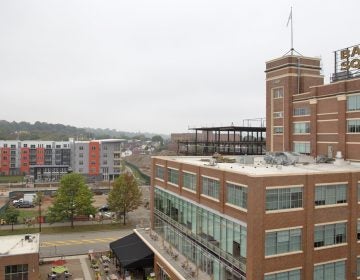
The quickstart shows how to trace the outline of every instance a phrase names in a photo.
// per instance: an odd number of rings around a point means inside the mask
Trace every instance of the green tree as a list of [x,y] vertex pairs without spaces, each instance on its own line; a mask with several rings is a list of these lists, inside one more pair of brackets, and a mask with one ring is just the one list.
[[85,183],[84,178],[82,175],[75,173],[70,173],[62,177],[60,182],[60,186],[57,191],[53,205],[53,206],[48,209],[48,218],[50,223],[63,221],[67,219],[71,221],[71,228],[74,228],[74,217],[78,215],[94,215],[96,211],[92,204],[94,202],[93,195],[91,191]]
[[39,190],[36,194],[36,195],[33,202],[35,206],[38,206],[38,218],[39,228],[39,232],[41,232],[42,215],[42,211],[41,207],[44,200],[44,193],[40,191]]
[[122,213],[124,217],[123,222],[124,226],[126,223],[126,218],[125,220],[126,213],[136,209],[139,205],[141,201],[141,192],[139,188],[135,177],[130,173],[127,172],[120,175],[114,182],[113,187],[109,194],[108,199],[108,204],[111,209],[118,214]]
[[13,206],[9,206],[5,211],[4,218],[7,224],[11,224],[12,226],[12,230],[13,232],[13,227],[15,223],[16,225],[19,215],[20,215],[20,211],[14,207]]
[[154,135],[156,136],[153,136],[151,140],[153,141],[151,142],[159,142],[162,147],[164,143],[164,139],[159,135]]

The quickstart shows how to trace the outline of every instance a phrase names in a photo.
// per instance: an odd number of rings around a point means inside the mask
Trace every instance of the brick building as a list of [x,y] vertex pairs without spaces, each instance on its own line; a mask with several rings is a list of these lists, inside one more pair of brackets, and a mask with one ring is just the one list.
[[314,156],[323,155],[333,158],[336,152],[340,151],[346,160],[360,160],[360,62],[345,71],[340,64],[349,61],[348,57],[341,59],[346,52],[354,53],[353,60],[360,61],[356,56],[360,58],[359,45],[334,52],[339,61],[335,61],[335,72],[332,77],[332,83],[324,85],[324,80],[321,74],[320,59],[298,56],[287,56],[266,62],[266,110],[267,132],[267,151],[293,151]]
[[40,245],[39,234],[33,234],[29,235],[18,235],[6,236],[0,237],[0,241],[2,245],[0,247],[0,279],[17,279],[21,280],[23,279],[34,280],[39,279],[39,247]]
[[[335,52],[337,60],[332,83],[324,85],[319,59],[315,58],[290,55],[266,62],[266,99],[267,151],[281,152],[268,157],[252,156],[239,156],[218,160],[211,157],[154,157],[152,162],[151,217],[151,231],[138,229],[137,233],[155,253],[154,266],[158,279],[192,279],[311,280],[360,279],[360,136],[360,82],[359,63],[351,61],[360,57],[360,49],[356,46]],[[327,157],[328,163],[319,163],[314,158],[320,155]]]

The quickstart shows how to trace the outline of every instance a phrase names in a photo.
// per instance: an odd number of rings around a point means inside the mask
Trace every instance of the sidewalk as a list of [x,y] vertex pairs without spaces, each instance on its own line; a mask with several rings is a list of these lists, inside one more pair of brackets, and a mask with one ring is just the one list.
[[[108,224],[115,223],[111,220],[104,220],[100,223],[94,220],[92,221],[75,221],[73,226],[90,225],[104,224]],[[72,222],[58,222],[53,224],[47,223],[42,223],[41,226],[42,228],[53,227],[70,227],[71,223]],[[25,224],[15,224],[13,228],[16,229],[25,229],[29,227]],[[3,230],[11,230],[13,226],[9,225],[1,225],[0,227],[0,231]],[[34,226],[30,226],[29,228],[38,228],[40,224],[35,224]],[[121,221],[117,222],[117,223],[121,224]],[[131,225],[131,222],[126,223]]]

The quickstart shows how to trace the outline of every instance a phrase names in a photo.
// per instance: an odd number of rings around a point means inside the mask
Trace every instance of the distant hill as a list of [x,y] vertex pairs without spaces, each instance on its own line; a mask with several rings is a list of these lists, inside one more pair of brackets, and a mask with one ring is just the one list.
[[5,120],[0,120],[0,140],[42,140],[65,141],[70,138],[74,138],[80,140],[98,139],[115,138],[119,139],[120,138],[124,139],[137,138],[141,139],[150,138],[157,134],[147,133],[139,133],[118,131],[113,129],[85,128],[79,128],[72,126],[60,124],[51,124],[44,122],[40,122],[38,121],[33,124],[26,122],[9,122]]

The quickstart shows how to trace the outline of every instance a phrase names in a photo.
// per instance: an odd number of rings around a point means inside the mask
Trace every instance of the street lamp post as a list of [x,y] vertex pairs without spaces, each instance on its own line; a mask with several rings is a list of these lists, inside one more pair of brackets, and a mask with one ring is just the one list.
[[41,232],[42,216],[42,209],[41,209],[43,198],[43,194],[42,192],[38,190],[37,193],[36,199],[36,203],[38,206],[38,215],[39,213],[38,218],[39,228],[39,232]]
[[41,213],[42,215],[41,208],[41,201],[40,199],[38,204],[39,208],[39,232],[41,232],[42,217]]

